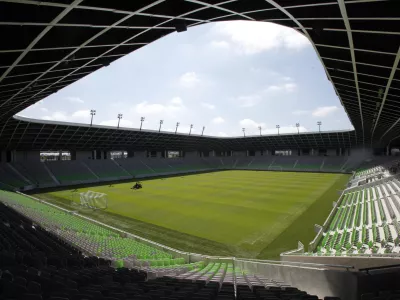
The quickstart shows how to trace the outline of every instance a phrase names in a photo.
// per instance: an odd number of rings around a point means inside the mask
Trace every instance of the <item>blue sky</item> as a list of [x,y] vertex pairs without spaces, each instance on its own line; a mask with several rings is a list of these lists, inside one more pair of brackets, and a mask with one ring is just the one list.
[[260,125],[264,134],[277,132],[275,126],[279,124],[281,133],[296,132],[295,123],[300,122],[302,132],[318,130],[317,121],[322,121],[322,130],[349,129],[353,128],[336,95],[312,46],[306,38],[292,29],[269,23],[234,21],[209,24],[190,28],[187,32],[171,34],[128,55],[37,103],[18,114],[32,118],[85,123],[90,122],[90,109],[97,109],[94,124],[117,126],[117,114],[122,112],[121,126],[135,128],[140,127],[140,117],[146,117],[142,128],[158,130],[160,119],[164,120],[163,131],[174,131],[176,122],[181,122],[177,132],[188,132],[190,124],[194,124],[192,133],[200,133],[204,125],[206,135],[225,136],[237,136],[242,134],[242,128],[246,128],[246,135],[258,134]]

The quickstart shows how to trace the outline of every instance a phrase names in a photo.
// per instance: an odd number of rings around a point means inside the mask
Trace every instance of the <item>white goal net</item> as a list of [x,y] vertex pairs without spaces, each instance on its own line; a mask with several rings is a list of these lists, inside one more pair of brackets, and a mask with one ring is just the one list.
[[91,208],[96,209],[105,209],[107,208],[108,200],[107,194],[92,191],[88,190],[90,191],[80,193],[80,201],[81,205]]

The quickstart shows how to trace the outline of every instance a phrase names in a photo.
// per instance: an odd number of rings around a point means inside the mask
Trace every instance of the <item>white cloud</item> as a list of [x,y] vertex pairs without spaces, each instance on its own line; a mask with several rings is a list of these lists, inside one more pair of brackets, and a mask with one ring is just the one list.
[[217,124],[221,124],[225,122],[225,120],[221,117],[217,117],[213,119],[212,122],[212,123]]
[[39,109],[43,112],[47,112],[46,113],[49,111],[47,108],[43,107]]
[[42,117],[43,120],[49,120],[62,121],[66,121],[68,119],[67,115],[63,112],[54,112],[54,113]]
[[184,74],[179,78],[179,80],[180,84],[184,87],[188,88],[192,88],[196,86],[200,81],[200,80],[195,72],[188,72]]
[[262,96],[257,94],[252,94],[254,95],[241,96],[237,97],[237,99],[239,102],[241,107],[252,107],[258,104],[262,100]]
[[66,101],[67,100],[72,103],[74,103],[83,104],[84,102],[81,98],[77,97],[66,97]]
[[254,54],[273,49],[283,48],[297,50],[301,49],[310,45],[310,43],[307,38],[293,29],[272,23],[262,22],[234,21],[232,22],[222,22],[216,24],[214,30],[218,34],[230,39],[231,43],[237,46],[238,52],[242,54]]
[[143,116],[154,115],[163,115],[161,116],[167,115],[169,116],[174,115],[179,112],[182,112],[185,108],[185,107],[181,98],[179,97],[175,97],[165,104],[155,103],[150,103],[146,101],[142,102],[138,104],[133,107],[133,111]]
[[277,85],[272,85],[266,88],[266,91],[269,92],[275,92],[282,91],[290,93],[291,92],[295,91],[297,88],[297,84],[293,83],[283,83],[285,84]]
[[72,115],[73,118],[78,118],[80,119],[84,118],[86,118],[84,119],[89,118],[90,114],[90,110],[77,110],[79,111],[75,111]]
[[175,97],[171,100],[171,104],[181,106],[183,103],[182,99],[179,97]]
[[315,117],[325,117],[336,112],[338,109],[338,107],[336,106],[327,106],[323,107],[319,107],[312,112],[312,115]]
[[201,105],[202,106],[205,108],[212,110],[215,109],[215,105],[205,102],[202,102]]
[[288,92],[292,92],[296,90],[297,89],[297,85],[294,83],[286,83],[288,84],[284,84],[284,90]]
[[265,127],[265,123],[259,123],[251,119],[244,119],[239,122],[240,126],[241,126],[246,129],[258,129],[259,125],[260,126],[263,128]]
[[305,115],[309,113],[309,111],[305,110],[296,110],[291,113],[294,115]]
[[230,44],[227,42],[222,40],[220,41],[212,41],[210,45],[212,46],[210,47],[221,49],[226,49],[230,48]]
[[[115,120],[108,120],[100,122],[100,125],[109,126],[117,126],[118,124],[118,119],[113,119]],[[133,123],[133,122],[128,120],[122,119],[120,121],[120,127],[134,128]]]
[[284,81],[292,81],[292,78],[287,76],[286,76],[282,78]]
[[283,83],[285,84],[275,85],[271,85],[262,90],[257,93],[248,95],[244,95],[236,97],[234,100],[238,102],[240,107],[253,107],[263,101],[263,99],[269,99],[269,97],[276,93],[284,92],[285,93],[290,93],[296,90],[298,86],[294,83]]

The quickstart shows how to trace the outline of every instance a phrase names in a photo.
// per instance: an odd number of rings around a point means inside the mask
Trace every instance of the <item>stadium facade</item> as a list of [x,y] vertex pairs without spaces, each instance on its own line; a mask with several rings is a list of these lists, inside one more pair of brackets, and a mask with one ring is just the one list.
[[[400,13],[398,1],[370,0],[307,1],[189,0],[129,1],[69,0],[42,1],[28,0],[0,0],[0,27],[3,41],[0,46],[0,141],[1,159],[0,178],[4,189],[13,190],[66,185],[104,180],[119,179],[158,174],[157,168],[166,162],[138,162],[148,156],[165,157],[165,151],[179,151],[184,158],[195,162],[194,171],[227,168],[247,168],[256,161],[259,170],[289,170],[350,172],[363,163],[371,167],[365,174],[355,174],[346,191],[340,197],[326,223],[320,226],[312,250],[314,255],[304,255],[304,247],[283,255],[282,263],[209,257],[180,252],[137,237],[131,238],[117,230],[34,200],[24,195],[1,191],[1,217],[13,226],[0,225],[5,233],[22,237],[27,243],[1,241],[6,250],[21,249],[30,254],[34,240],[47,241],[60,256],[70,253],[92,255],[91,262],[101,265],[110,261],[117,267],[124,265],[141,273],[134,278],[168,276],[204,285],[204,293],[222,293],[226,287],[226,295],[239,298],[246,284],[256,296],[272,293],[297,292],[284,282],[322,296],[332,295],[354,300],[361,292],[373,291],[373,280],[389,287],[396,275],[372,279],[360,266],[392,265],[397,256],[384,255],[388,242],[398,246],[394,236],[399,233],[397,196],[400,186],[392,171],[399,163],[387,158],[375,158],[375,154],[389,156],[400,144],[400,75],[399,71],[400,51],[399,43]],[[338,97],[354,127],[352,131],[319,132],[223,138],[100,126],[35,120],[14,116],[20,111],[95,71],[106,67],[115,60],[175,31],[181,32],[201,24],[229,20],[241,20],[271,22],[292,28],[309,39]],[[69,151],[72,161],[61,165],[40,163],[40,151]],[[110,160],[110,151],[128,151],[127,163]],[[177,164],[167,171],[161,167],[163,174],[189,171]],[[373,253],[363,252],[358,243],[370,243]],[[40,243],[35,247],[50,256],[53,251]],[[288,151],[291,157],[279,158],[276,151]],[[69,243],[64,245],[55,239],[56,235]],[[38,225],[45,230],[32,230],[32,225]],[[46,288],[46,279],[36,278]],[[135,290],[146,294],[147,288]],[[20,221],[31,226],[19,226]],[[102,274],[114,274],[108,269]],[[217,288],[209,282],[219,283]],[[80,285],[86,284],[77,277]]]

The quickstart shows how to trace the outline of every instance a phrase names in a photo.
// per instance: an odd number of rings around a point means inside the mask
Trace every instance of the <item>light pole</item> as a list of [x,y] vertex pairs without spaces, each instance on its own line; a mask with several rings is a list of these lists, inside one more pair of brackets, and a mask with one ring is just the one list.
[[160,120],[159,132],[160,132],[162,124],[163,124],[163,120]]
[[189,135],[191,135],[192,127],[193,129],[193,124],[191,124],[190,127]]
[[118,124],[117,128],[119,128],[120,124],[120,120],[121,120],[123,115],[122,114],[118,114],[117,118],[118,116]]
[[177,130],[180,124],[181,123],[177,122],[176,125],[175,135],[177,132]]
[[280,133],[279,134],[280,125],[276,125],[276,127],[278,131],[278,136]]
[[145,121],[145,117],[141,117],[140,121],[141,121],[140,130],[141,132],[143,122]]
[[260,132],[260,136],[262,136],[262,127],[260,125],[258,128]]
[[321,128],[322,122],[320,121],[318,121],[317,124],[319,127],[319,132],[321,132]]
[[201,137],[202,135],[203,137],[204,129],[205,131],[205,126],[203,126],[202,131]]
[[243,133],[244,137],[246,136],[245,133],[245,128],[242,128]]
[[92,126],[93,120],[93,116],[96,115],[96,110],[92,110],[94,109],[90,110],[91,117],[91,121],[90,126]]
[[300,123],[296,123],[296,125],[298,133],[299,135],[299,131]]

